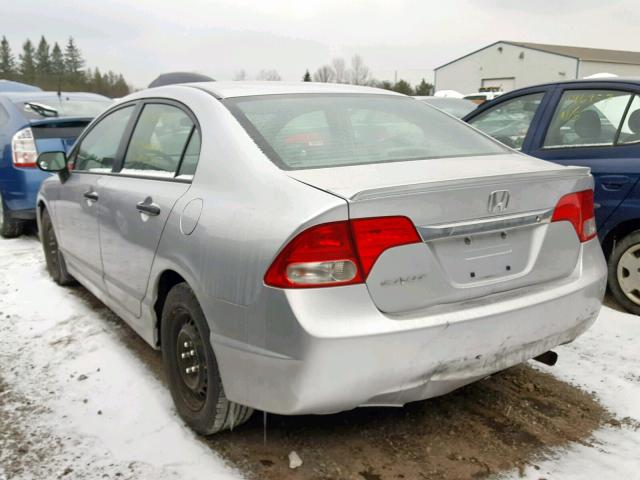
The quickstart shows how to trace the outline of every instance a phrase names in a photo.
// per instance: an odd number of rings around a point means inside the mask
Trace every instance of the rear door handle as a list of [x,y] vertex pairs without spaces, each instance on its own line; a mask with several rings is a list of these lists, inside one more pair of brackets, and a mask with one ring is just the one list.
[[136,209],[140,212],[152,216],[158,216],[161,212],[160,207],[155,204],[146,202],[148,201],[139,202],[136,206]]
[[601,179],[602,187],[606,190],[612,191],[619,190],[625,186],[630,180],[630,178],[626,176],[619,175],[621,176],[615,176],[611,176],[605,177]]
[[90,191],[83,194],[83,196],[87,199],[94,201],[98,201],[99,197],[99,195],[94,191]]

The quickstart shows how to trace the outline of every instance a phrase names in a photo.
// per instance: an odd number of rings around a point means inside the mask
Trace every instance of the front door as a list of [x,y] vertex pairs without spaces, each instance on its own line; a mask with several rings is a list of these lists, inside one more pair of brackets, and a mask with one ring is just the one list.
[[103,289],[98,217],[104,212],[102,199],[103,191],[110,178],[108,174],[112,169],[123,136],[135,106],[128,106],[115,111],[97,122],[83,138],[70,157],[72,170],[61,191],[55,206],[55,213],[63,252],[71,269],[75,269],[92,284]]
[[133,315],[141,316],[141,304],[146,292],[150,272],[158,244],[174,204],[190,188],[190,183],[180,176],[180,167],[190,142],[200,142],[195,123],[190,115],[177,104],[150,102],[144,105],[138,119],[120,169],[111,178],[101,197],[102,206],[100,219],[101,249],[104,268],[104,278],[109,294]]

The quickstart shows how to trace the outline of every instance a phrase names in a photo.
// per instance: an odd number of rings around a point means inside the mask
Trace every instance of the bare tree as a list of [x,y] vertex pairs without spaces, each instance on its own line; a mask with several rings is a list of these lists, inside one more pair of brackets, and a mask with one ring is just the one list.
[[313,76],[313,80],[316,82],[323,82],[325,83],[334,82],[336,77],[335,71],[333,69],[330,65],[324,65],[316,70]]
[[342,58],[333,58],[332,65],[335,76],[335,83],[346,83],[349,81],[348,76],[345,60]]
[[267,70],[261,70],[257,76],[256,78],[257,80],[268,81],[282,81],[281,77],[277,71],[277,70],[273,69],[269,69]]
[[247,79],[247,75],[245,70],[243,69],[241,69],[234,74],[233,79],[235,81],[243,81]]
[[368,85],[371,81],[372,78],[370,70],[365,64],[361,56],[356,54],[351,59],[350,83],[357,85]]

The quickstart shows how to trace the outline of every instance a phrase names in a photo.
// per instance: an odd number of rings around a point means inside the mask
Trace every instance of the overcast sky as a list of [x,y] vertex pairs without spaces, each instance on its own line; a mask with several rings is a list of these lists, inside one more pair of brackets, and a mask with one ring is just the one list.
[[636,0],[408,0],[365,1],[335,0],[228,0],[96,0],[82,1],[60,0],[0,0],[0,35],[6,35],[16,54],[27,36],[36,42],[43,33],[49,41],[64,43],[70,34],[76,39],[89,65],[120,72],[136,87],[144,87],[161,72],[181,70],[201,72],[220,80],[230,79],[242,68],[251,76],[263,69],[277,69],[285,80],[300,80],[307,67],[311,72],[334,57],[360,53],[376,78],[393,80],[394,73],[415,83],[421,78],[432,79],[434,67],[498,40],[513,40],[640,51],[640,3]]

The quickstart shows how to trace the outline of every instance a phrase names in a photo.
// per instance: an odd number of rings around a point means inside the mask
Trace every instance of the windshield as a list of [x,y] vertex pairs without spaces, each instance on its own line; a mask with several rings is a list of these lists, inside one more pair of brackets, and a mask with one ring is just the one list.
[[465,156],[499,154],[508,151],[497,143],[473,130],[463,123],[437,110],[411,98],[398,96],[355,94],[298,94],[292,95],[274,95],[232,98],[224,102],[266,155],[282,169],[304,169]]
[[95,117],[104,111],[112,102],[107,99],[79,99],[71,98],[64,95],[60,97],[56,96],[44,97],[34,97],[32,100],[28,99],[23,99],[14,102],[27,119],[38,119],[58,117]]

